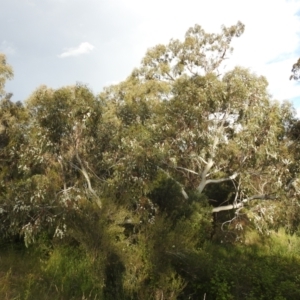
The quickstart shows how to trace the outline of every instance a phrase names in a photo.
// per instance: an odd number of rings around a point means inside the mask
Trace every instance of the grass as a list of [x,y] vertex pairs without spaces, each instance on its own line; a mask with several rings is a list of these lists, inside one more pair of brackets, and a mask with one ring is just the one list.
[[26,300],[31,299],[30,295],[32,288],[34,282],[38,282],[39,278],[40,270],[39,265],[34,257],[28,253],[23,250],[18,250],[11,248],[0,251],[0,298],[6,300],[19,299]]
[[35,299],[51,300],[55,299],[60,300],[96,300],[100,299],[99,286],[101,291],[101,285],[96,282],[94,274],[90,273],[92,269],[92,260],[82,252],[77,249],[62,247],[58,247],[46,255],[38,249],[31,248],[27,249],[17,249],[13,247],[0,248],[0,300],[37,300]]
[[[123,299],[152,299],[153,290],[160,288],[172,298],[172,287],[177,284],[182,284],[182,295],[177,299],[193,299],[207,292],[206,299],[251,299],[275,299],[279,300],[288,299],[300,299],[300,277],[298,273],[300,265],[300,238],[295,235],[291,236],[286,234],[283,229],[271,234],[268,238],[262,237],[256,232],[248,232],[244,243],[232,244],[224,244],[208,242],[201,250],[183,253],[180,261],[175,257],[170,258],[174,267],[174,274],[170,277],[166,277],[166,273],[153,274],[159,279],[153,283],[149,281],[151,293],[146,291],[142,298],[136,293],[124,295]],[[119,278],[117,273],[112,276],[114,259],[110,262],[104,254],[101,244],[96,250],[84,249],[79,245],[70,244],[66,242],[53,245],[41,242],[26,248],[21,243],[0,244],[0,300],[34,300],[38,299],[47,300],[92,300],[115,299],[114,292],[119,291],[118,297],[122,297],[127,274],[125,271]],[[105,287],[105,272],[111,275],[107,279]],[[109,286],[109,279],[114,281]],[[142,287],[136,286],[138,292]]]

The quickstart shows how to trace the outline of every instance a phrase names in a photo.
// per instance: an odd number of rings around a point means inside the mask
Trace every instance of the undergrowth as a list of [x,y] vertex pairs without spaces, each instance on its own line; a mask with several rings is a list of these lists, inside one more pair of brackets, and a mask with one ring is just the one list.
[[[104,249],[90,251],[79,244],[75,244],[70,240],[63,242],[55,242],[45,239],[40,241],[38,245],[34,245],[27,248],[16,242],[1,244],[0,253],[0,299],[7,300],[62,299],[60,300],[142,299],[191,299],[222,300],[239,299],[252,300],[256,299],[263,300],[287,300],[300,299],[300,277],[299,273],[300,265],[300,237],[288,235],[283,231],[273,232],[268,238],[261,239],[257,233],[249,232],[247,238],[247,244],[227,244],[214,242],[206,242],[198,249],[192,249],[168,251],[161,254],[166,260],[159,259],[159,265],[154,266],[156,260],[145,262],[151,265],[151,274],[142,273],[143,281],[138,285],[131,287],[131,292],[126,291],[126,281],[133,280],[132,273],[126,270],[126,262],[118,262],[115,255],[105,256]],[[139,277],[139,272],[134,276]]]

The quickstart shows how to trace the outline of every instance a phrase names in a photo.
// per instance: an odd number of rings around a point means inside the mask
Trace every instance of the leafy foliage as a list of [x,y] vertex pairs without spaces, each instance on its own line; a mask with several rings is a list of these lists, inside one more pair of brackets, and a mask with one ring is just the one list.
[[[0,103],[0,227],[2,244],[14,245],[22,237],[29,252],[41,260],[36,271],[45,282],[36,284],[36,277],[30,273],[24,282],[26,292],[19,299],[40,298],[39,290],[44,291],[51,299],[200,299],[298,299],[300,287],[295,267],[299,265],[298,253],[277,239],[273,246],[281,246],[270,253],[271,244],[279,234],[283,240],[289,237],[298,243],[299,223],[299,123],[290,104],[276,102],[269,96],[267,79],[239,66],[221,75],[220,67],[232,50],[231,41],[243,33],[244,25],[239,22],[234,26],[222,28],[220,34],[206,33],[198,24],[188,30],[183,41],[173,39],[166,45],[158,45],[148,50],[139,67],[135,69],[125,81],[107,88],[97,97],[87,86],[79,84],[54,90],[45,86],[37,88],[25,103],[13,103],[7,94]],[[4,96],[4,82],[12,76],[12,71],[1,54],[0,59],[0,93]],[[5,285],[13,284],[10,271],[6,270]],[[281,252],[289,249],[290,256]]]
[[300,61],[300,60],[299,58],[298,60],[295,64],[294,63],[291,71],[292,73],[290,77],[290,80],[298,80],[299,78]]

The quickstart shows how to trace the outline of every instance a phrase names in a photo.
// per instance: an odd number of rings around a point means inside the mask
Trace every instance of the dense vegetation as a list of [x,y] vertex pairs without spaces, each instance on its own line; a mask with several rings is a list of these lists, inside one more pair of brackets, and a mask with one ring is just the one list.
[[99,95],[94,95],[87,86],[79,84],[54,90],[45,86],[38,87],[25,103],[14,103],[4,89],[6,80],[12,78],[12,69],[6,62],[4,54],[0,56],[0,205],[0,299],[265,299],[300,299],[300,237],[300,203],[299,150],[300,124],[290,103],[272,100],[267,89],[267,79],[239,66],[222,74],[220,67],[232,50],[231,40],[243,34],[244,25],[238,22],[234,27],[223,27],[220,34],[207,34],[198,24],[188,30],[183,41],[172,39],[168,45],[159,45],[148,50],[139,68],[135,69],[125,81],[107,88]]

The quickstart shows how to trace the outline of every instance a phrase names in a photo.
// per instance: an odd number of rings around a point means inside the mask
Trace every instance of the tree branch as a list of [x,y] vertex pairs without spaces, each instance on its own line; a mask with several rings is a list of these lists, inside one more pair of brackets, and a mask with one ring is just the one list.
[[244,206],[244,204],[252,200],[258,199],[263,200],[272,200],[277,199],[277,197],[271,195],[266,194],[262,195],[255,195],[242,200],[238,203],[234,203],[229,205],[217,207],[213,208],[212,213],[217,212],[240,208]]
[[201,179],[200,183],[197,188],[198,192],[201,193],[202,193],[202,192],[205,187],[207,183],[206,176],[208,172],[209,172],[212,167],[214,163],[213,159],[211,158],[210,158],[201,175]]
[[172,81],[175,81],[174,77],[168,72],[166,72],[166,73]]
[[221,123],[219,127],[218,127],[213,140],[213,143],[210,154],[210,158],[209,158],[205,167],[201,175],[201,179],[200,183],[197,188],[198,193],[202,193],[208,181],[206,178],[208,173],[214,164],[214,160],[216,152],[216,147],[218,146],[220,139],[220,135],[222,135],[224,128],[225,121],[227,120],[228,114],[230,108],[229,106],[221,119]]
[[86,170],[78,154],[77,149],[76,152],[76,157],[80,165],[80,167],[79,169],[85,178],[88,186],[88,189],[93,196],[95,197],[96,203],[101,210],[102,207],[102,203],[98,196],[92,187],[90,180],[90,179]]
[[220,183],[226,181],[232,180],[236,178],[239,174],[238,173],[234,173],[234,174],[227,178],[215,179],[211,179],[206,181],[206,185],[212,183]]
[[173,168],[184,170],[190,173],[197,175],[198,175],[200,174],[192,170],[182,167],[175,167]]

